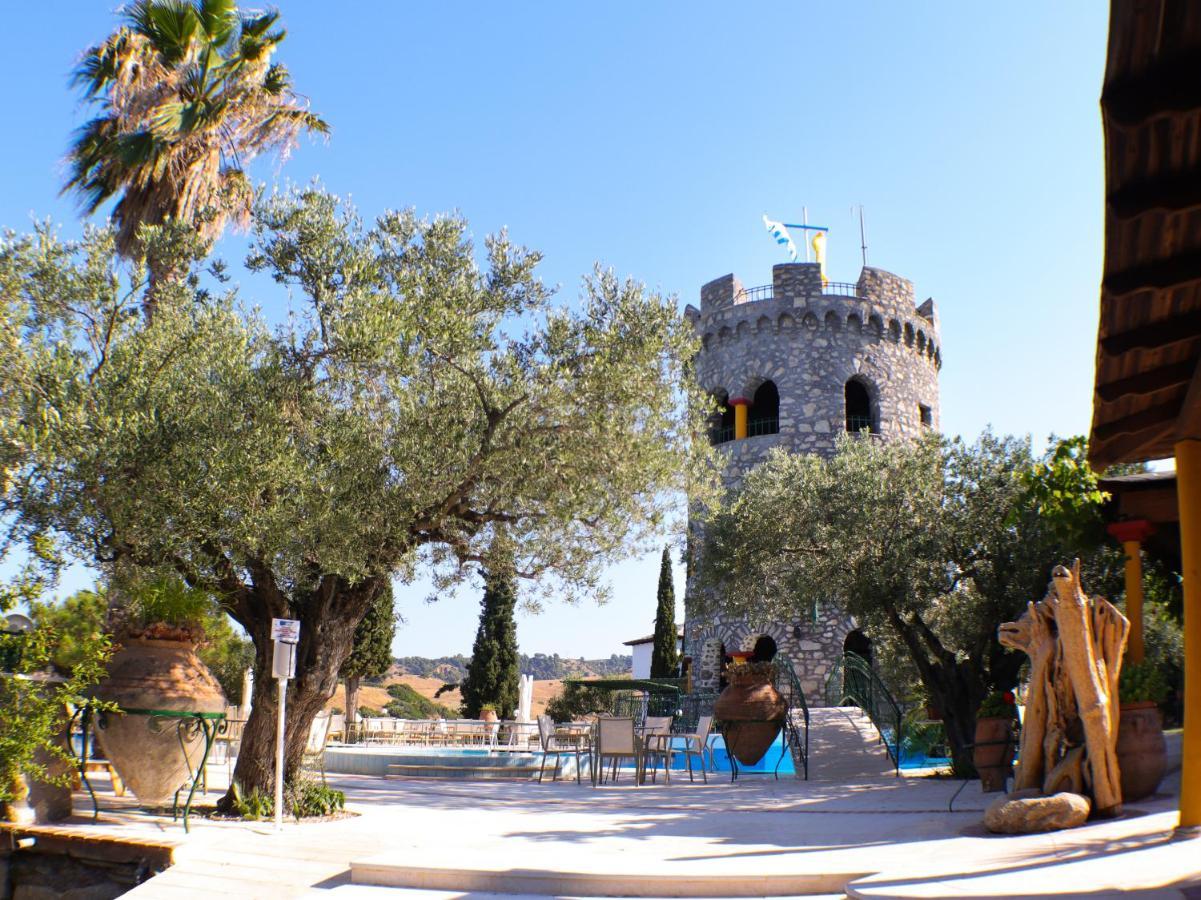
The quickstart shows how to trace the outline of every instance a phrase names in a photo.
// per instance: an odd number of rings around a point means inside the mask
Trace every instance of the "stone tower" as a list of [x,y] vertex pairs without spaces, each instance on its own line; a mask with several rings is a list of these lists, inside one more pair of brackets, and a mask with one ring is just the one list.
[[[689,304],[685,313],[703,340],[695,368],[702,387],[716,397],[726,410],[713,424],[711,438],[726,457],[725,482],[735,489],[746,472],[764,459],[769,448],[781,446],[791,451],[831,455],[839,432],[868,430],[875,440],[914,435],[939,425],[938,373],[941,363],[938,319],[933,299],[916,305],[912,282],[880,269],[864,267],[856,284],[823,282],[818,264],[792,263],[773,266],[772,284],[746,289],[730,274],[702,286],[699,310]],[[687,611],[684,653],[692,658],[695,690],[717,690],[723,656],[733,650],[752,650],[762,639],[790,658],[810,705],[821,705],[826,677],[834,660],[846,649],[871,652],[852,619],[823,602],[817,617],[755,626],[720,613],[701,618]]]

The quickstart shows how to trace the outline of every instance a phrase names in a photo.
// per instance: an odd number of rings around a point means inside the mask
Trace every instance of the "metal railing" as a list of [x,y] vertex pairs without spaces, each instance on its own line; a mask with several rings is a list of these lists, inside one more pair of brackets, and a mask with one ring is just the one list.
[[732,426],[727,427],[719,427],[711,429],[711,438],[714,445],[725,443],[734,440],[734,430]]
[[779,433],[779,421],[778,417],[767,418],[751,419],[748,423],[748,437],[752,437]]
[[809,779],[809,734],[810,714],[802,687],[788,658],[780,653],[773,659],[776,669],[775,687],[788,703],[783,730],[786,745],[792,754],[795,771],[799,774],[803,771],[804,780]]
[[822,289],[822,295],[829,295],[853,297],[858,297],[862,296],[859,287],[857,283],[835,282],[827,282]]
[[773,299],[773,284],[759,286],[748,288],[743,288],[734,296],[734,303],[739,304]]
[[836,707],[851,704],[859,707],[866,713],[877,729],[882,743],[894,764],[898,777],[900,755],[903,738],[903,721],[902,710],[869,662],[858,654],[848,651],[835,661],[826,684],[825,699],[828,706]]
[[874,433],[873,420],[871,416],[866,416],[850,414],[846,418],[847,431],[856,434],[866,429],[867,430]]

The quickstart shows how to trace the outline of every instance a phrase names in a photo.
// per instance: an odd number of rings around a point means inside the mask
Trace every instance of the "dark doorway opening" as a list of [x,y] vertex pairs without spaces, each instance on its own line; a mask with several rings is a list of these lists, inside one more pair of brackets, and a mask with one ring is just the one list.
[[854,434],[866,429],[871,433],[876,433],[877,429],[870,395],[866,386],[856,378],[846,382],[845,390],[846,430]]
[[848,633],[844,642],[844,652],[849,652],[854,653],[871,663],[872,659],[872,643],[870,639],[866,637],[861,630],[855,629]]
[[769,662],[774,658],[778,651],[777,643],[771,636],[763,635],[758,638],[753,648],[751,662]]

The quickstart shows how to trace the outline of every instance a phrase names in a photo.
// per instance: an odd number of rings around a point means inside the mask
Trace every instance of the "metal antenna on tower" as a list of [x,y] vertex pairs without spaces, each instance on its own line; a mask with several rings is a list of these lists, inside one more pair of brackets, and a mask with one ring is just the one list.
[[867,268],[867,248],[865,234],[863,206],[859,203],[858,208],[859,223],[861,238],[861,247],[863,266]]

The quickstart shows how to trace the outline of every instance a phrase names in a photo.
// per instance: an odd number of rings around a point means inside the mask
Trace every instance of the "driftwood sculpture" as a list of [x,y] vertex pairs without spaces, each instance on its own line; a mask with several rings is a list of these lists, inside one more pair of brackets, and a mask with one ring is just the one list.
[[1121,805],[1120,779],[1116,755],[1118,716],[1118,678],[1130,624],[1118,609],[1101,597],[1087,598],[1081,587],[1078,560],[1071,570],[1059,565],[1053,570],[1051,587],[1043,601],[1031,604],[1019,621],[1002,624],[998,632],[1001,644],[1029,654],[1031,668],[1015,789],[1038,789],[1046,796],[1064,791],[1091,796],[1094,815],[1116,815]]

